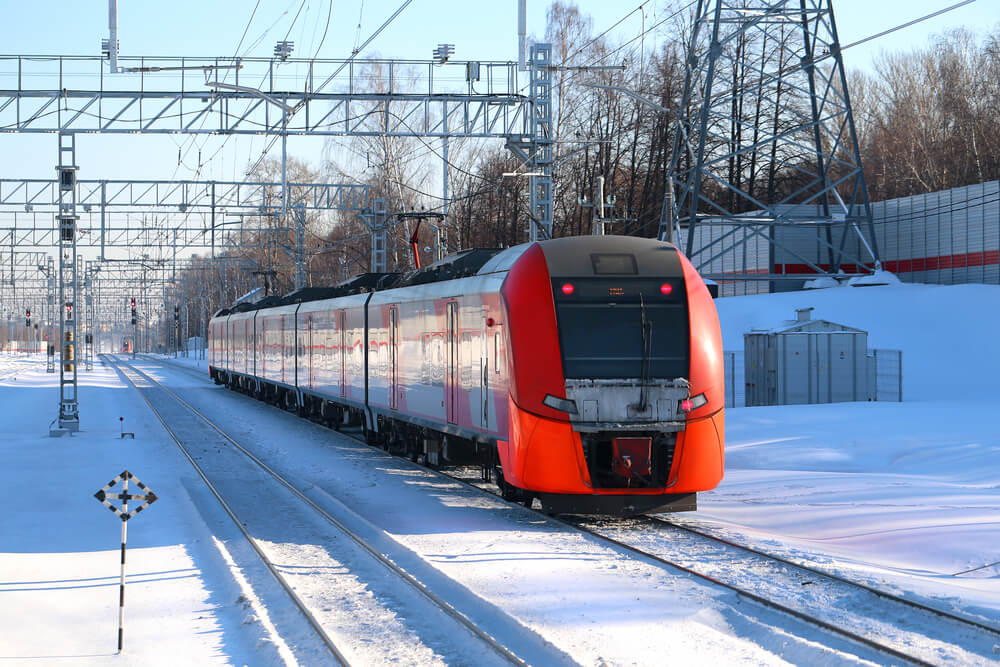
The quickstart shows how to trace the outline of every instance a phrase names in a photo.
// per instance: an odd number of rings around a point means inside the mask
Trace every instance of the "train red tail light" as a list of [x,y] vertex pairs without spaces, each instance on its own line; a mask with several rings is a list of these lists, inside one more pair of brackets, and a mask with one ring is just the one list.
[[686,413],[690,412],[707,404],[707,399],[704,393],[682,400],[680,404],[681,410]]
[[574,293],[575,289],[574,285],[571,283],[564,283],[561,287],[562,292],[566,295],[570,295]]
[[665,283],[660,286],[660,292],[665,296],[672,294],[673,289],[672,285],[668,283]]

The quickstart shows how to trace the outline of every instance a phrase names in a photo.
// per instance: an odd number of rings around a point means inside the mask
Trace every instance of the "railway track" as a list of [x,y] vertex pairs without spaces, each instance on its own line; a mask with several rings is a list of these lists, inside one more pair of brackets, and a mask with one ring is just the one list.
[[[967,617],[888,593],[858,582],[752,549],[685,526],[654,517],[644,517],[640,519],[602,521],[555,519],[618,548],[722,587],[746,599],[894,660],[917,665],[954,664],[991,664],[996,661],[1000,629]],[[493,493],[471,475],[457,476],[443,473],[450,479]]]
[[657,515],[643,518],[671,530],[682,531],[699,539],[706,540],[729,547],[776,564],[784,565],[801,571],[804,575],[833,581],[852,586],[868,594],[912,608],[946,620],[961,624],[988,634],[1000,641],[1000,627],[971,617],[967,615],[955,613],[897,595],[840,575],[729,540],[706,531],[681,523],[669,521]]
[[[30,367],[14,364],[14,365],[2,368],[0,368],[0,381],[16,375],[19,373],[25,372],[31,370]],[[22,360],[30,360],[25,357],[12,357],[11,359],[19,362]]]
[[[107,355],[102,355],[109,365],[118,370],[140,394],[267,569],[285,592],[337,664],[350,665],[347,654],[319,616],[314,604],[310,604],[286,573],[316,567],[315,563],[294,563],[294,552],[284,551],[280,554],[280,563],[276,563],[264,541],[253,536],[247,526],[254,525],[254,514],[261,509],[260,501],[238,512],[230,492],[227,499],[226,486],[231,487],[236,457],[228,456],[221,467],[216,460],[223,449],[238,453],[243,462],[256,470],[258,479],[264,478],[296,502],[283,501],[282,523],[306,523],[310,517],[298,518],[293,513],[307,513],[318,517],[350,541],[380,568],[407,584],[438,616],[442,616],[455,625],[452,633],[436,627],[435,635],[452,637],[462,632],[487,651],[486,656],[477,651],[474,657],[460,651],[449,656],[450,661],[523,665],[528,663],[481,628],[464,613],[434,593],[428,586],[394,562],[392,557],[303,493],[291,482],[276,471],[173,391],[130,363]],[[192,451],[216,443],[209,456]],[[268,494],[256,485],[253,494],[258,499]],[[435,618],[425,609],[416,609],[428,618]],[[413,618],[415,609],[410,609],[405,615]],[[223,483],[213,482],[213,477],[221,477]],[[455,647],[444,647],[444,651],[455,651]],[[276,513],[274,506],[268,506],[269,511]]]
[[765,606],[797,618],[891,657],[920,665],[957,664],[996,664],[1000,630],[984,623],[885,592],[849,579],[815,569],[655,517],[626,521],[561,520],[600,539],[718,585]]

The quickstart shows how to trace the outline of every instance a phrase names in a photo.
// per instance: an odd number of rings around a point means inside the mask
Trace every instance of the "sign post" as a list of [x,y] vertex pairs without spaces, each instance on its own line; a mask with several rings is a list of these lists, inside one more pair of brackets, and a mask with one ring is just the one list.
[[[122,520],[121,541],[120,605],[119,612],[118,641],[118,648],[119,654],[123,649],[123,631],[124,609],[127,521],[156,501],[158,497],[136,477],[126,469],[96,493],[95,497]],[[145,493],[139,494],[128,494],[128,483],[130,479]],[[128,508],[128,500],[138,500],[144,502],[130,512]],[[122,485],[122,493],[108,493],[120,481]],[[122,508],[117,507],[109,501],[115,499],[122,501]]]

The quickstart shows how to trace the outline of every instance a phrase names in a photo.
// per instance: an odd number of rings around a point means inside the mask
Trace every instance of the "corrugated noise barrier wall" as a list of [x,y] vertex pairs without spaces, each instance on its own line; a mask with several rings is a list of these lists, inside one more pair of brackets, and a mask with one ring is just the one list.
[[[1000,283],[1000,180],[975,185],[872,203],[873,224],[883,268],[897,275],[902,281],[937,284]],[[803,281],[745,280],[736,276],[808,273],[810,262],[828,271],[833,261],[830,245],[840,247],[842,238],[845,255],[840,268],[849,273],[860,270],[859,264],[873,266],[871,257],[855,230],[861,231],[867,239],[869,232],[864,224],[844,234],[844,222],[804,226],[775,226],[774,231],[773,265],[767,228],[740,225],[702,224],[696,228],[694,263],[704,275],[717,275],[720,297],[767,292],[801,289]],[[798,206],[787,210],[808,215],[810,207]],[[687,230],[681,230],[680,247],[686,248]]]

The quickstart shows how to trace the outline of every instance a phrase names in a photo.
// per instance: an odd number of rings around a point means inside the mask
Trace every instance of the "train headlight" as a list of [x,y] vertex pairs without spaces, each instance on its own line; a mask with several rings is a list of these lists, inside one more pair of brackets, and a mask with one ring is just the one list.
[[568,399],[561,398],[548,394],[547,394],[543,400],[543,404],[554,409],[562,411],[571,414],[577,414],[577,407],[575,401]]
[[681,410],[686,413],[690,412],[707,404],[707,399],[704,393],[682,400],[680,404]]

